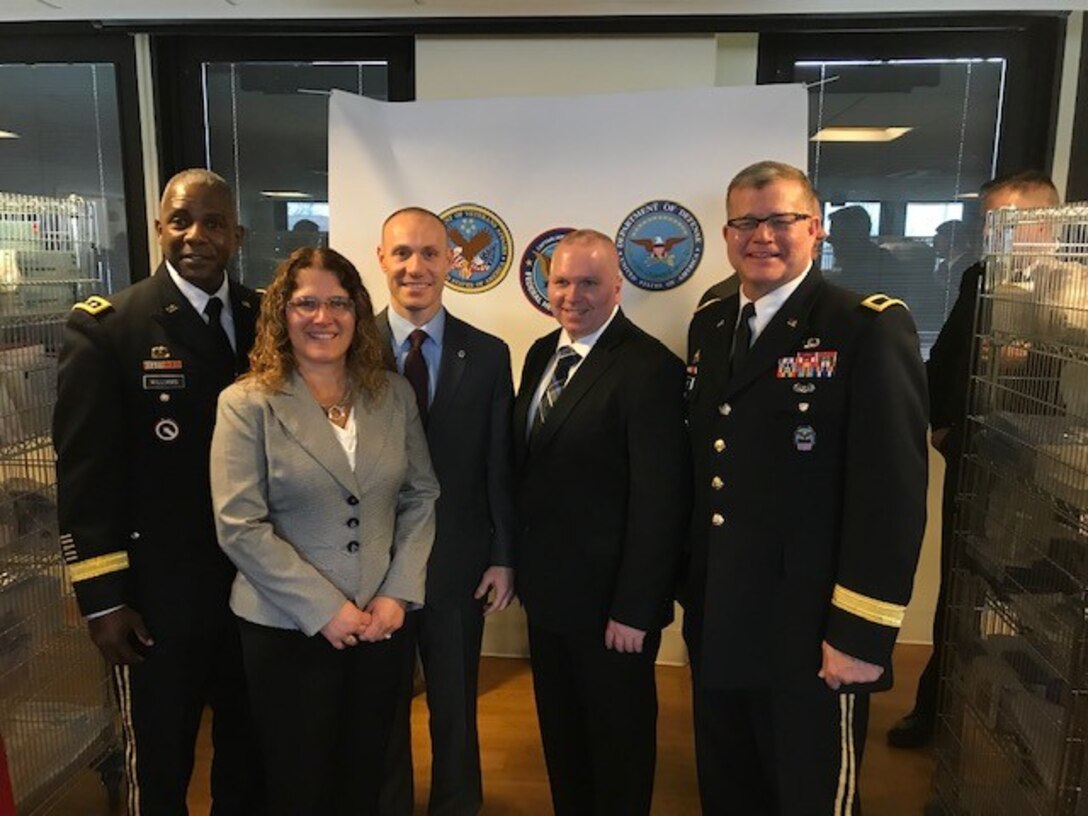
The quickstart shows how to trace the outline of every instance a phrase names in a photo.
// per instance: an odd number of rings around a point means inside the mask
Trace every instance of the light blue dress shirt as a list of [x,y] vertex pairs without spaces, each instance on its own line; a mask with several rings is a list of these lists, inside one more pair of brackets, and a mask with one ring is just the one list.
[[406,355],[411,347],[409,335],[418,328],[423,330],[429,335],[420,348],[427,366],[429,403],[433,403],[437,384],[442,353],[446,315],[444,308],[440,309],[428,323],[418,327],[389,308],[387,312],[392,338],[392,344],[398,371],[403,374]]

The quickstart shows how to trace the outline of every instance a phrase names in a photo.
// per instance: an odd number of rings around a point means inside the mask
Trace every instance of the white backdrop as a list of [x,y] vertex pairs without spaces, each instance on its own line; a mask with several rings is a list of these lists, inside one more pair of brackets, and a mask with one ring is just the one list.
[[613,237],[625,217],[647,200],[675,200],[695,214],[703,229],[705,247],[700,265],[688,282],[665,292],[646,292],[624,282],[623,307],[630,318],[682,355],[688,320],[702,291],[728,273],[721,236],[725,186],[736,171],[756,160],[771,158],[803,167],[807,161],[807,98],[801,85],[714,88],[570,97],[547,97],[383,103],[335,91],[330,102],[329,184],[332,246],[356,262],[378,307],[388,302],[388,293],[375,256],[381,222],[392,210],[413,204],[437,211],[468,201],[498,213],[514,238],[513,261],[505,280],[485,293],[467,294],[447,290],[444,301],[451,312],[509,342],[517,376],[530,342],[555,327],[554,321],[537,311],[523,295],[517,266],[527,242],[551,227],[593,227]]
[[[803,167],[807,164],[807,97],[801,85],[693,89],[567,97],[502,98],[382,103],[337,91],[330,101],[329,184],[332,246],[354,260],[379,309],[388,302],[388,291],[375,254],[382,220],[395,209],[415,204],[439,212],[466,201],[493,210],[508,225],[513,237],[512,264],[503,282],[483,293],[463,294],[447,288],[443,301],[454,314],[503,338],[510,345],[516,384],[528,345],[557,324],[530,304],[522,290],[518,265],[527,242],[553,227],[592,227],[614,237],[625,217],[648,200],[673,200],[691,211],[701,224],[704,241],[702,260],[690,279],[674,289],[651,293],[624,282],[622,305],[632,319],[683,356],[688,321],[702,292],[729,272],[722,237],[725,185],[741,167],[768,157]],[[525,654],[528,648],[522,611],[514,607],[488,620],[484,641],[485,654]],[[681,662],[686,655],[676,626],[663,632],[660,662]]]

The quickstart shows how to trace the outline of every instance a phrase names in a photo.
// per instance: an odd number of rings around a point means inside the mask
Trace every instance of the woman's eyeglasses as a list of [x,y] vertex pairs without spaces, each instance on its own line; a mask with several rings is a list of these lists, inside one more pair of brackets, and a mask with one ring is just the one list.
[[316,315],[320,308],[324,307],[329,314],[336,316],[343,316],[354,311],[354,302],[351,298],[335,296],[325,299],[313,297],[303,297],[295,298],[287,302],[288,306],[302,316],[309,317]]

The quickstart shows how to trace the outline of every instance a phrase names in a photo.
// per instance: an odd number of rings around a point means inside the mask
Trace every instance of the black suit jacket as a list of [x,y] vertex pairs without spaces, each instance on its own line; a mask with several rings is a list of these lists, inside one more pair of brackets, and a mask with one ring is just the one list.
[[[426,431],[432,463],[442,490],[437,505],[437,531],[427,571],[426,601],[430,606],[462,602],[472,596],[484,571],[492,565],[513,567],[513,528],[511,412],[513,393],[509,348],[503,341],[454,317],[447,310],[440,368]],[[391,343],[387,309],[377,315],[378,330]]]
[[557,347],[559,330],[536,341],[527,355],[514,411],[515,450],[518,465],[516,504],[520,528],[517,546],[518,587],[531,624],[560,633],[587,630],[601,632],[609,618],[643,630],[658,630],[671,620],[675,569],[690,501],[690,468],[685,438],[682,395],[683,363],[659,342],[630,322],[620,311],[567,384],[544,425],[527,441],[530,402]]
[[72,310],[64,330],[58,373],[58,396],[52,425],[57,456],[58,506],[63,556],[69,567],[80,608],[85,615],[126,603],[141,613],[154,635],[198,626],[226,612],[234,569],[217,545],[209,485],[209,453],[218,393],[246,369],[260,301],[256,293],[232,281],[229,288],[238,354],[230,361],[217,348],[206,324],[161,266],[155,274],[106,299],[94,298]]
[[945,451],[960,450],[965,419],[973,346],[973,332],[980,288],[985,269],[984,262],[978,261],[963,272],[956,301],[932,348],[926,365],[930,398],[930,411],[932,427],[936,430],[950,429],[949,436],[944,446]]
[[[846,653],[885,667],[881,685],[890,685],[890,659],[903,609],[908,602],[925,523],[927,478],[926,385],[915,331],[908,311],[896,301],[868,300],[829,284],[813,269],[755,341],[740,371],[728,377],[728,359],[739,306],[739,296],[706,305],[692,319],[688,399],[696,488],[691,530],[691,562],[685,593],[685,619],[699,682],[708,687],[759,686],[819,671],[823,639]],[[799,353],[837,354],[831,376],[789,378],[786,374]]]

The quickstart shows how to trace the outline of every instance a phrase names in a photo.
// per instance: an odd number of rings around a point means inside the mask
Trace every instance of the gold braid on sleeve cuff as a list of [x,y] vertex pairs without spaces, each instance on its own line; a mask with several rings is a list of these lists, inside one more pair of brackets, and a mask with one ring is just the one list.
[[833,590],[832,605],[867,621],[881,625],[897,628],[901,626],[906,609],[904,605],[895,604],[868,597],[837,584]]
[[77,583],[95,578],[111,573],[127,569],[129,565],[128,553],[124,551],[119,551],[67,565],[72,583]]

